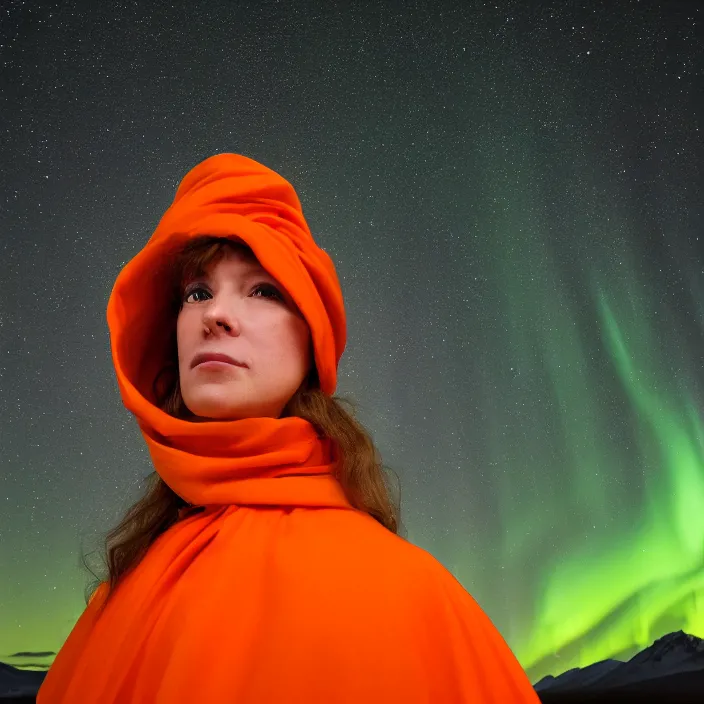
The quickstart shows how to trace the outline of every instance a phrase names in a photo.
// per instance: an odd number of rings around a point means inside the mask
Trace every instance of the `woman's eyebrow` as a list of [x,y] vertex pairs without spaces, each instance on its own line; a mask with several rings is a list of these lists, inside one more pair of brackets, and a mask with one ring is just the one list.
[[[275,280],[275,277],[258,265],[254,264],[246,267],[242,277],[247,278],[252,278],[260,276],[267,277]],[[204,272],[199,275],[197,274],[190,277],[190,280],[199,279],[203,279],[208,280],[212,278],[212,272]]]
[[268,275],[268,273],[259,263],[255,262],[249,262],[245,267],[245,273],[249,274],[253,272],[256,274],[263,273]]

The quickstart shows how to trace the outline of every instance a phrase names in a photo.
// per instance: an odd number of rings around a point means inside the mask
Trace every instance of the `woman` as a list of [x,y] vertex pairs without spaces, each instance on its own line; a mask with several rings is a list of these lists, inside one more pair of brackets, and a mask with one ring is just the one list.
[[108,554],[109,576],[96,590],[47,674],[37,704],[114,704],[313,702],[520,704],[539,701],[520,665],[492,623],[462,586],[432,555],[398,536],[398,518],[371,438],[332,396],[346,339],[346,320],[340,284],[331,258],[314,243],[294,188],[277,173],[242,155],[221,154],[206,159],[187,174],[148,244],[120,271],[106,310],[114,364],[123,404],[135,415],[153,461],[156,481],[111,536],[116,539]]

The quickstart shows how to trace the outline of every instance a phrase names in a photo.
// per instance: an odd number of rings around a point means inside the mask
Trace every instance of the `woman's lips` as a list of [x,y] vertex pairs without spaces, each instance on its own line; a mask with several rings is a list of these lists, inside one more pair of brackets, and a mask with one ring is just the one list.
[[225,367],[244,368],[242,366],[228,362],[224,362],[219,360],[207,360],[196,365],[196,368],[216,369]]
[[245,363],[235,359],[224,353],[208,352],[196,355],[192,364],[192,367],[200,366],[201,364],[212,361],[223,362],[232,365],[246,368],[247,366]]

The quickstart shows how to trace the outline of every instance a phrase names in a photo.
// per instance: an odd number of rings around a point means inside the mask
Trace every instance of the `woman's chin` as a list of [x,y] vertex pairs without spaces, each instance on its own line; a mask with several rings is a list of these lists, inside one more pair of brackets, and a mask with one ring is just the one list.
[[192,420],[197,422],[231,420],[238,417],[238,409],[234,408],[230,405],[215,402],[207,403],[185,403],[193,416]]

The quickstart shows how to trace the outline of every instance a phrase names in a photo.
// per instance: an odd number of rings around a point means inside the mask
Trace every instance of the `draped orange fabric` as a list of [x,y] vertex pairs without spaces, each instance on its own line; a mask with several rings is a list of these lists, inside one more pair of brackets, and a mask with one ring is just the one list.
[[303,418],[264,418],[196,423],[171,417],[156,406],[152,384],[174,339],[175,320],[168,302],[170,255],[192,237],[207,234],[232,237],[247,242],[263,266],[291,293],[310,327],[321,388],[334,393],[338,363],[346,345],[346,321],[341,288],[331,258],[315,244],[293,187],[278,174],[248,157],[224,153],[207,159],[189,171],[147,245],[119,273],[108,304],[107,317],[118,385],[125,407],[135,415],[157,472],[176,493],[194,506],[154,542],[138,566],[125,577],[100,613],[108,584],[103,583],[73,628],[47,675],[37,697],[38,704],[304,703],[429,704],[537,704],[539,700],[521,666],[491,621],[461,584],[431,554],[393,534],[367,514],[351,506],[334,474],[334,449]]

